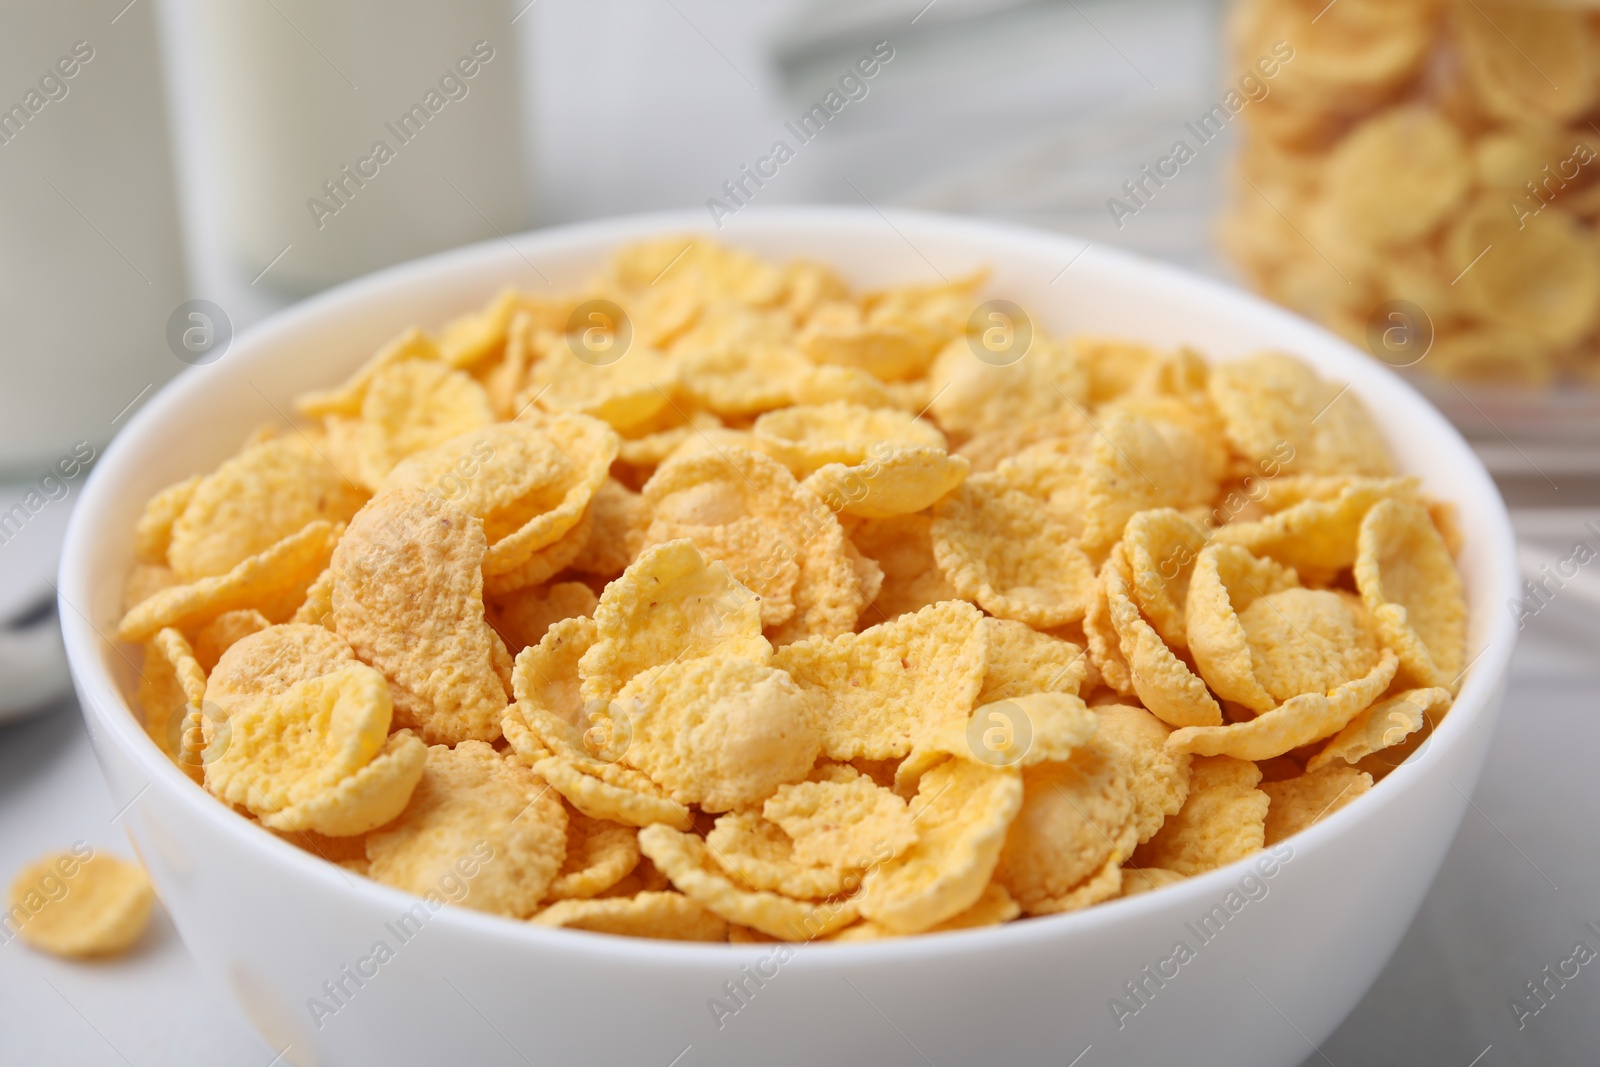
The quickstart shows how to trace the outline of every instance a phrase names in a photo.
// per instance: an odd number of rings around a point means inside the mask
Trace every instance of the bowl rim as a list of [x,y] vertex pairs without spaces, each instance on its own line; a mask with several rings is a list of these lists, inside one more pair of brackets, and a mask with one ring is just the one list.
[[[127,755],[152,784],[159,781],[199,818],[307,882],[306,890],[346,894],[381,914],[402,913],[424,898],[347,872],[240,818],[184,775],[151,741],[101,657],[102,643],[117,646],[77,605],[95,603],[88,587],[89,560],[102,514],[119,495],[115,476],[150,430],[207,388],[198,366],[179,374],[138,411],[104,450],[82,489],[65,538],[57,588],[63,634],[84,717]],[[1314,348],[1339,348],[1365,359],[1343,339],[1265,299],[1163,262],[1056,232],[981,219],[877,207],[797,205],[753,208],[739,217],[762,226],[802,229],[814,225],[888,228],[907,245],[904,228],[1007,249],[1025,246],[1140,274],[1155,289],[1203,296],[1226,314],[1248,317]],[[343,306],[476,265],[544,250],[597,247],[672,233],[698,233],[739,244],[737,231],[721,234],[700,211],[678,210],[606,218],[528,231],[420,257],[347,282],[283,309],[238,333],[233,352],[274,347],[280,338],[323,317],[337,318]],[[1151,893],[1106,901],[1091,908],[988,927],[859,943],[829,943],[822,954],[800,953],[814,942],[787,943],[812,966],[910,963],[1002,950],[1020,940],[1069,937],[1095,927],[1138,922],[1148,913],[1186,909],[1215,899],[1251,870],[1262,852]],[[777,944],[676,942],[545,927],[521,920],[455,906],[439,908],[432,920],[467,937],[497,939],[553,958],[569,952],[665,967],[752,960],[772,952]],[[1461,436],[1412,385],[1372,360],[1370,369],[1465,469],[1474,496],[1484,497],[1490,521],[1473,532],[1485,539],[1484,574],[1472,576],[1495,587],[1493,602],[1512,600],[1521,592],[1509,514],[1490,476]],[[1511,612],[1492,612],[1451,712],[1434,731],[1428,746],[1456,749],[1494,713],[1517,634]],[[1378,787],[1290,838],[1291,848],[1313,850],[1377,816],[1380,806],[1421,785],[1421,764],[1409,761],[1392,771]]]

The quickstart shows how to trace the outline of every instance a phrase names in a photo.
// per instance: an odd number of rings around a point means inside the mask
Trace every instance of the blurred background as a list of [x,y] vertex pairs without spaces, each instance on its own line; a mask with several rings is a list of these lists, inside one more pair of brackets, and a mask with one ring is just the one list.
[[[236,331],[327,286],[434,250],[572,221],[658,209],[705,210],[735,243],[743,206],[818,202],[962,213],[1065,232],[1246,285],[1317,319],[1413,378],[1467,432],[1516,507],[1526,570],[1535,580],[1590,532],[1600,504],[1599,242],[1600,32],[1585,4],[1416,0],[408,0],[9,0],[0,11],[0,719],[63,707],[51,580],[61,533],[82,479],[118,427],[173,373],[221,357]],[[1520,807],[1516,787],[1492,767],[1437,892],[1387,975],[1315,1062],[1559,1062],[1600,1040],[1587,1026],[1600,989],[1579,990],[1531,1036],[1510,1028],[1506,1002],[1569,935],[1539,909],[1556,882],[1600,888],[1592,863],[1550,879],[1588,823]],[[0,952],[0,1062],[39,1062],[44,1023],[13,1026],[8,1005],[25,1002],[75,1035],[67,1062],[136,1061],[250,1062],[267,1049],[210,997],[170,936],[137,994],[78,978],[74,998],[37,995],[37,966]],[[74,712],[0,730],[0,823],[21,854],[40,828],[106,805]],[[1557,610],[1535,619],[1517,663],[1541,726],[1600,741],[1582,713],[1594,682],[1600,581],[1579,571]],[[213,1005],[182,1038],[144,1024],[130,1005],[190,1003]],[[781,140],[794,151],[759,187],[744,178]],[[121,1037],[96,1043],[94,1017]]]

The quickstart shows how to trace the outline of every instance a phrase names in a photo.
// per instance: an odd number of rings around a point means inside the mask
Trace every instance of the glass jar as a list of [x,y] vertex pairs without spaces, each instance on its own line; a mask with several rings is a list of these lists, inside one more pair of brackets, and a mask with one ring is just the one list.
[[1321,322],[1392,365],[1406,369],[1465,425],[1538,434],[1571,430],[1595,435],[1600,398],[1600,16],[1581,3],[1452,0],[1238,0],[1229,25],[1235,63],[1242,68],[1279,48],[1279,65],[1265,95],[1243,107],[1232,194],[1220,234],[1225,250],[1262,293]]

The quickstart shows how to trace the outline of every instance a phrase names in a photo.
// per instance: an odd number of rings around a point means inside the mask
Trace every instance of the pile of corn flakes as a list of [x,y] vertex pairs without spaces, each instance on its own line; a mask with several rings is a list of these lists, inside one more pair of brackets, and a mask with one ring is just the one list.
[[1247,65],[1283,39],[1295,52],[1270,84],[1270,94],[1240,114],[1246,126],[1234,205],[1224,227],[1225,243],[1257,287],[1274,299],[1321,321],[1389,361],[1448,378],[1544,386],[1559,378],[1600,379],[1600,131],[1593,122],[1600,103],[1600,14],[1580,4],[1453,0],[1241,0],[1233,26],[1235,61]]
[[218,800],[296,845],[374,880],[424,895],[472,858],[463,905],[552,927],[693,940],[865,940],[971,927],[1078,909],[1187,878],[1261,850],[1351,801],[1418,747],[1449,706],[1464,669],[1466,618],[1451,510],[1393,471],[1382,438],[1355,395],[1285,354],[1210,366],[1196,354],[1107,339],[1057,340],[979,300],[983,276],[857,293],[819,263],[771,264],[702,239],[675,237],[624,248],[583,292],[557,297],[509,291],[432,335],[409,329],[337,387],[298,398],[299,424],[260,429],[223,465],[158,492],[139,520],[119,637],[145,649],[138,703],[153,741]]

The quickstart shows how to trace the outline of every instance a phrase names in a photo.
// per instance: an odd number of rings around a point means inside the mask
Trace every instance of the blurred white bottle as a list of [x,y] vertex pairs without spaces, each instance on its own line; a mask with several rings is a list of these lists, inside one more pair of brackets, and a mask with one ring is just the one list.
[[520,100],[517,11],[505,0],[453,0],[449,4],[386,0],[175,0],[198,98],[210,191],[224,252],[241,271],[280,292],[300,295],[413,256],[527,227],[532,199]]
[[[151,5],[102,2],[65,4],[50,0],[7,0],[0,8],[0,477],[33,480],[48,472],[82,440],[97,448],[114,434],[131,404],[184,366],[166,344],[166,320],[184,298],[184,272],[169,138]],[[13,504],[8,493],[0,498],[0,511]]]

